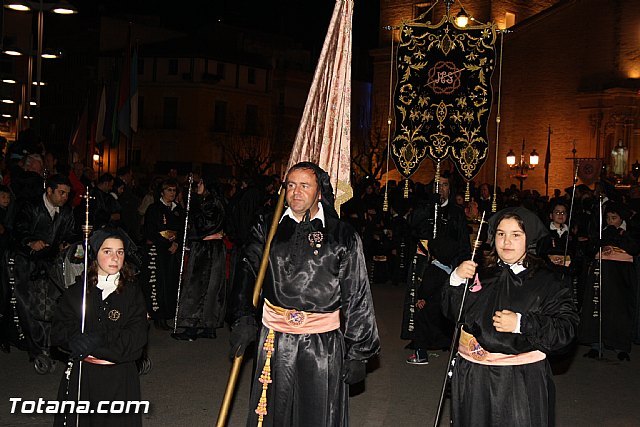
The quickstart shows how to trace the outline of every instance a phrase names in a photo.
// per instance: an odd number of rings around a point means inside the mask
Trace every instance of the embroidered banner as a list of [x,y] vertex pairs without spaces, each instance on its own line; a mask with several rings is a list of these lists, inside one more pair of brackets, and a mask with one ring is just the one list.
[[438,25],[421,24],[403,25],[397,53],[397,82],[394,98],[394,105],[396,125],[391,154],[400,173],[406,177],[412,176],[426,156],[435,161],[450,158],[464,179],[469,181],[476,175],[486,159],[488,151],[487,125],[492,101],[491,76],[495,66],[495,50],[496,30],[493,24],[459,28],[446,15]]

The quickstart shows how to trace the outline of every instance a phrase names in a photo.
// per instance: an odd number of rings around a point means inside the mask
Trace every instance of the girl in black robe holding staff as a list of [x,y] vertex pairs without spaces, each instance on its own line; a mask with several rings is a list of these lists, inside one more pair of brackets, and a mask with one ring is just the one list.
[[457,426],[552,426],[555,422],[555,388],[547,355],[561,350],[574,341],[578,320],[569,287],[549,270],[543,261],[533,254],[537,244],[548,232],[538,217],[526,208],[505,208],[489,220],[489,232],[493,247],[484,267],[476,274],[477,263],[465,260],[451,273],[450,284],[445,291],[445,312],[455,319],[459,311],[466,279],[473,279],[467,292],[461,320],[463,324],[452,379],[452,425]]
[[[53,320],[51,335],[52,344],[69,350],[73,363],[68,379],[66,372],[62,379],[58,394],[58,401],[78,399],[78,377],[82,360],[82,368],[79,403],[76,410],[82,407],[81,402],[90,402],[90,413],[80,415],[78,424],[96,426],[142,426],[142,412],[149,410],[148,406],[138,406],[137,402],[141,399],[139,376],[135,361],[139,359],[147,342],[148,324],[144,299],[135,279],[132,267],[124,261],[128,239],[120,229],[102,229],[94,232],[89,240],[93,261],[88,268],[85,325],[84,333],[81,332],[83,296],[83,277],[66,291],[56,308]],[[54,425],[76,426],[76,413],[67,411],[56,415]],[[98,407],[99,401],[108,401],[106,406]],[[99,409],[106,410],[106,413],[98,413]],[[108,413],[109,409],[113,409],[113,414]],[[112,403],[119,406],[110,407]]]

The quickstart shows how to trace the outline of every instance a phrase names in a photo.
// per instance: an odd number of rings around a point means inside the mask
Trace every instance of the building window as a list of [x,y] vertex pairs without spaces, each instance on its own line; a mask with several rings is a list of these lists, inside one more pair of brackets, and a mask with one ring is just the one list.
[[178,98],[174,97],[165,97],[163,100],[163,128],[168,129],[177,129],[178,102]]
[[254,105],[247,105],[246,108],[245,126],[245,130],[246,134],[251,135],[258,135],[258,107]]
[[168,74],[171,75],[177,75],[178,73],[178,60],[176,59],[170,59],[168,63]]
[[138,75],[142,75],[144,74],[145,66],[145,62],[143,58],[137,58],[137,69],[138,67],[137,73]]
[[509,28],[515,25],[516,21],[516,17],[515,13],[507,12],[505,14],[505,28]]
[[248,83],[251,84],[255,84],[256,82],[256,73],[254,68],[249,68],[248,71]]
[[219,79],[224,80],[225,76],[225,64],[223,63],[218,62],[217,65],[217,69],[216,73]]
[[221,132],[225,132],[227,129],[226,123],[227,121],[227,102],[223,101],[216,101],[214,107],[214,131]]

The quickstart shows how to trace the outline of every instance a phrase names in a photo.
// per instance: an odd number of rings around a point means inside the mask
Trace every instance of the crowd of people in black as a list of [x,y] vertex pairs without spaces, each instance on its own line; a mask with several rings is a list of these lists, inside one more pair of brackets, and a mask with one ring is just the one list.
[[[216,329],[223,327],[238,251],[247,241],[256,215],[274,210],[281,181],[279,176],[260,176],[245,180],[193,172],[190,178],[172,169],[164,176],[139,176],[128,166],[119,167],[115,173],[98,173],[81,163],[64,164],[54,153],[21,148],[9,151],[3,160],[0,193],[0,235],[2,292],[0,300],[0,347],[9,352],[11,344],[28,351],[31,358],[44,363],[43,370],[51,369],[51,320],[55,318],[56,303],[82,269],[82,225],[88,220],[95,230],[124,230],[115,234],[126,247],[127,262],[133,264],[144,301],[146,314],[156,329],[171,331],[172,338],[183,341],[216,337]],[[341,207],[341,217],[355,228],[362,240],[371,284],[388,282],[406,288],[401,337],[410,341],[407,347],[413,351],[407,362],[413,364],[428,364],[428,351],[450,348],[454,322],[443,314],[445,289],[456,266],[471,258],[473,242],[479,231],[479,259],[491,249],[491,238],[480,224],[483,212],[487,220],[502,208],[524,207],[545,224],[545,235],[536,241],[535,252],[569,290],[580,313],[579,342],[589,347],[585,357],[601,357],[604,350],[613,350],[620,361],[629,360],[632,344],[640,340],[638,269],[640,241],[640,187],[620,191],[604,179],[597,182],[594,189],[582,184],[555,191],[550,199],[530,190],[520,191],[515,187],[494,191],[488,183],[470,187],[466,198],[464,185],[454,173],[443,172],[437,181],[427,185],[410,181],[384,183],[366,178],[354,184],[354,197]],[[88,353],[105,340],[88,341],[79,346]],[[89,194],[87,211],[83,195]],[[147,340],[140,340],[141,349]]]

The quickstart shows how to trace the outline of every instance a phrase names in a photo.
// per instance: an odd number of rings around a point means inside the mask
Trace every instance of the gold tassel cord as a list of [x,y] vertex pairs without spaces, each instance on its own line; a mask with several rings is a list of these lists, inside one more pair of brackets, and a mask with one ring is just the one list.
[[496,122],[495,162],[494,165],[494,182],[493,197],[491,209],[493,213],[497,212],[497,181],[498,159],[499,141],[500,123],[501,119],[500,115],[501,101],[501,94],[502,72],[503,53],[504,31],[502,31],[501,34],[500,53],[499,66],[498,91]]
[[263,345],[263,349],[266,353],[265,363],[261,374],[259,380],[262,384],[262,392],[255,413],[258,414],[258,427],[263,427],[264,416],[267,414],[267,395],[268,385],[272,383],[271,374],[271,358],[274,350],[275,334],[273,329],[269,329],[267,336]]
[[388,117],[387,122],[388,126],[387,137],[387,154],[386,159],[385,192],[383,206],[383,212],[388,212],[388,191],[389,169],[390,149],[392,114],[393,92],[393,80],[394,58],[394,37],[393,28],[391,28],[391,38],[390,61],[389,88],[389,98]]

